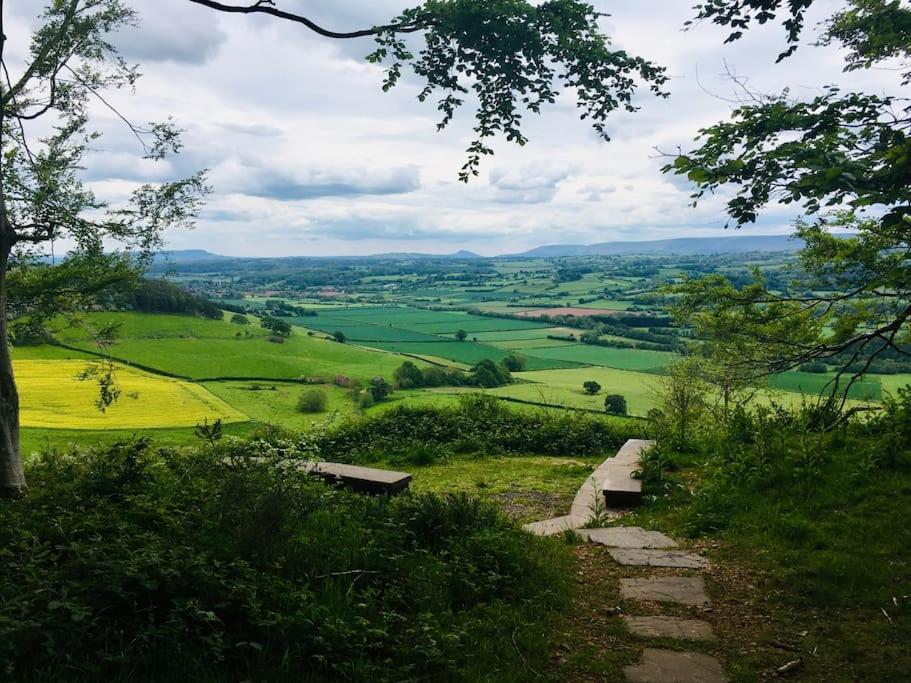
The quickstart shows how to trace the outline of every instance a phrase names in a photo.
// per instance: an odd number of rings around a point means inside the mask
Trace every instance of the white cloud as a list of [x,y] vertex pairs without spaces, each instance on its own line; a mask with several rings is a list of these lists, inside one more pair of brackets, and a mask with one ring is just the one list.
[[[785,38],[780,26],[768,26],[751,31],[740,41],[724,46],[725,29],[706,24],[682,32],[692,2],[646,3],[634,0],[596,0],[596,8],[612,13],[602,23],[617,47],[653,59],[669,68],[671,97],[665,101],[640,93],[638,113],[618,113],[607,123],[613,142],[602,143],[579,117],[569,96],[524,121],[529,143],[521,148],[500,139],[494,142],[496,157],[485,160],[481,177],[466,186],[455,181],[472,134],[473,116],[467,105],[445,132],[434,132],[439,115],[432,104],[416,102],[417,85],[408,79],[387,94],[380,90],[382,71],[361,59],[373,46],[372,40],[330,41],[291,24],[266,18],[218,14],[182,0],[133,0],[144,24],[118,38],[128,59],[140,61],[143,74],[134,96],[116,92],[114,104],[139,122],[172,116],[186,129],[184,154],[165,165],[141,161],[136,145],[102,106],[92,108],[105,134],[85,173],[101,196],[123,196],[136,182],[160,180],[208,166],[215,190],[196,230],[168,237],[174,248],[202,247],[229,254],[260,255],[363,253],[397,250],[443,252],[462,247],[484,253],[515,252],[544,243],[581,242],[719,234],[725,222],[721,197],[692,208],[686,180],[661,174],[660,150],[687,148],[699,128],[726,117],[730,113],[728,67],[750,78],[751,87],[771,93],[790,86],[797,95],[812,95],[822,83],[835,82],[876,91],[892,89],[896,75],[877,71],[842,75],[838,51],[805,45],[785,64],[774,64]],[[314,19],[331,28],[345,30],[382,23],[409,4],[395,1],[311,0],[305,4]],[[25,24],[34,26],[34,14],[13,5],[8,55],[25,55],[27,47]],[[773,208],[751,232],[784,232],[793,216],[793,209]],[[296,0],[281,0],[293,10]]]

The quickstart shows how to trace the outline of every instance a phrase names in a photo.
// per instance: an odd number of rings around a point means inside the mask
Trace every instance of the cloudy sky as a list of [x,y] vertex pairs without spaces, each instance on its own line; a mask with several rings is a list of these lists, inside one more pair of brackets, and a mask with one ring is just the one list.
[[[105,133],[84,172],[99,195],[117,201],[139,182],[161,180],[208,167],[213,192],[195,230],[168,235],[170,249],[203,248],[218,253],[242,256],[367,254],[388,251],[450,252],[466,248],[485,255],[513,253],[544,244],[722,235],[725,218],[718,198],[691,209],[686,182],[662,175],[655,149],[686,148],[698,129],[728,115],[732,88],[726,70],[747,78],[756,91],[774,92],[788,86],[796,96],[813,96],[823,84],[835,82],[875,92],[893,90],[895,74],[879,72],[843,76],[838,50],[812,47],[812,30],[796,55],[781,65],[773,63],[785,40],[780,26],[759,28],[732,45],[724,45],[725,31],[708,24],[683,32],[693,0],[594,0],[598,9],[610,14],[601,23],[614,45],[668,67],[670,99],[639,96],[640,112],[617,114],[607,124],[613,141],[601,142],[578,116],[568,93],[538,116],[525,119],[529,144],[521,148],[500,139],[494,143],[496,156],[485,161],[481,177],[465,185],[456,180],[471,133],[473,114],[466,105],[449,128],[438,134],[434,105],[416,101],[419,82],[407,78],[391,92],[381,92],[382,71],[362,58],[373,49],[372,40],[330,41],[295,25],[270,18],[219,14],[182,0],[134,0],[143,23],[116,38],[127,60],[141,64],[143,76],[134,94],[120,93],[113,100],[128,117],[141,121],[173,117],[185,131],[183,154],[165,163],[142,162],[135,142],[102,107],[94,120]],[[304,13],[330,29],[349,30],[387,21],[409,4],[392,0],[278,0],[279,7]],[[24,54],[41,0],[16,0],[6,3],[10,55]],[[743,233],[788,233],[794,211],[772,206],[757,225]],[[811,26],[841,2],[821,0],[809,22]]]

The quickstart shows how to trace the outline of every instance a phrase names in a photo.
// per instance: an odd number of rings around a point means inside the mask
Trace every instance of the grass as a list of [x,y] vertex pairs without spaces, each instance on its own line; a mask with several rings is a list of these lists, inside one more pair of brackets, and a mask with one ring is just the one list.
[[205,420],[221,419],[224,423],[248,421],[248,417],[196,384],[150,374],[122,366],[116,367],[116,382],[122,393],[121,398],[101,413],[94,404],[100,392],[97,384],[90,380],[82,381],[76,376],[88,366],[84,360],[16,360],[14,366],[21,397],[21,424],[27,427],[90,429],[150,428],[193,426]]
[[[117,314],[88,314],[89,323],[116,322],[121,324],[119,338],[109,351],[115,358],[169,373],[196,379],[229,378],[262,378],[293,379],[301,376],[333,378],[339,373],[363,380],[379,375],[389,378],[403,360],[395,355],[308,336],[298,330],[279,344],[268,341],[266,330],[246,325],[240,337],[235,336],[241,327],[224,322],[179,316],[121,313]],[[63,341],[86,350],[94,350],[94,345],[83,332],[70,330],[69,335],[59,333]]]
[[[819,374],[793,371],[782,373],[769,377],[769,386],[774,389],[807,394],[820,394],[826,392],[831,388],[828,384],[835,377],[834,373]],[[867,379],[856,382],[847,393],[849,397],[856,400],[871,400],[878,401],[882,399],[882,386],[879,381]],[[847,381],[847,377],[843,382]]]
[[530,329],[480,332],[471,335],[482,342],[490,342],[513,341],[547,339],[548,336],[567,336],[571,334],[579,335],[581,330],[565,327],[539,327]]
[[581,364],[587,364],[626,370],[640,370],[664,367],[674,359],[674,354],[662,352],[596,346],[579,343],[571,346],[528,350],[526,355],[542,359],[571,362]]
[[427,466],[422,466],[400,460],[371,463],[375,467],[405,468],[414,476],[411,489],[418,493],[429,492],[441,494],[464,492],[495,503],[516,521],[523,523],[565,514],[579,486],[603,458],[565,458],[526,456],[520,457],[499,457],[480,455],[456,455]]
[[911,374],[897,374],[893,375],[879,375],[875,376],[880,382],[883,391],[895,396],[899,388],[904,388],[911,385]]
[[[486,358],[498,362],[507,356],[509,352],[505,350],[482,344],[471,342],[445,341],[441,342],[384,342],[372,343],[371,346],[385,350],[414,355],[436,356],[457,362],[472,365]],[[541,357],[535,357],[530,353],[523,353],[527,357],[529,369],[539,369],[559,367],[571,367],[575,364],[570,361],[559,360]]]
[[[584,368],[561,370],[549,370],[517,373],[517,377],[531,383],[514,385],[493,390],[493,394],[559,405],[596,410],[604,410],[604,398],[606,394],[619,393],[626,397],[630,414],[644,416],[650,408],[654,407],[654,388],[660,380],[656,375],[601,367]],[[601,393],[594,395],[587,394],[582,388],[584,381],[596,381],[602,386]]]
[[[140,436],[149,438],[155,447],[178,447],[198,445],[201,441],[194,435],[194,427],[126,429],[104,429],[100,430],[82,429],[51,429],[31,427],[23,427],[21,431],[21,450],[25,457],[53,448],[65,450],[73,446],[82,447],[104,447],[115,442]],[[255,423],[248,422],[226,424],[223,428],[223,434],[241,437],[249,434],[256,427]]]
[[326,393],[328,398],[327,410],[318,413],[306,414],[297,410],[297,402],[302,393],[315,387],[308,385],[282,383],[272,384],[260,382],[217,381],[204,383],[204,386],[212,393],[258,422],[271,424],[290,429],[303,430],[328,419],[340,419],[356,414],[356,407],[345,389],[330,385],[318,385]]

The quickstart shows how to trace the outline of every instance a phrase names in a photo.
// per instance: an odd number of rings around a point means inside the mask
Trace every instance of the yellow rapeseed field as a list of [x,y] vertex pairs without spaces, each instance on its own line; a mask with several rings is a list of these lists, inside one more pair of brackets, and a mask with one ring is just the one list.
[[242,422],[249,418],[200,386],[190,382],[162,377],[120,365],[116,372],[117,383],[122,392],[120,399],[102,413],[94,406],[99,392],[97,383],[92,380],[80,381],[77,376],[87,367],[87,362],[80,360],[16,360],[13,364],[20,395],[22,425],[28,427],[82,429],[183,427],[196,425],[206,418],[211,422],[219,417],[224,422]]

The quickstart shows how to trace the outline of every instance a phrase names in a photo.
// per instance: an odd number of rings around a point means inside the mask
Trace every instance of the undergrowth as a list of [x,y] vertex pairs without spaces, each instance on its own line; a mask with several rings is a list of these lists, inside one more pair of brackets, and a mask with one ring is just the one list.
[[4,680],[307,680],[346,679],[523,680],[545,654],[547,616],[566,600],[563,557],[554,546],[530,537],[504,519],[496,509],[467,496],[405,495],[393,498],[359,496],[325,486],[301,473],[245,458],[225,458],[223,449],[154,450],[146,440],[133,440],[100,449],[45,453],[28,464],[29,497],[0,503],[0,674]]

